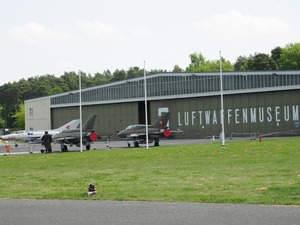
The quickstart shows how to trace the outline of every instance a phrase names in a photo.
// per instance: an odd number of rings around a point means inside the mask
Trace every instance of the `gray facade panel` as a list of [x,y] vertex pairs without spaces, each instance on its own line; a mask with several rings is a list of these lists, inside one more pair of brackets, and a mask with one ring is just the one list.
[[[256,93],[240,94],[224,95],[224,120],[225,132],[227,137],[243,135],[244,136],[251,136],[256,133],[265,135],[277,132],[290,132],[299,130],[299,122],[300,90],[290,90],[286,91],[262,92]],[[167,108],[171,113],[169,124],[171,130],[181,129],[185,134],[179,134],[178,138],[206,138],[212,135],[219,136],[221,130],[220,107],[220,96],[209,96],[205,97],[199,97],[149,101],[149,124],[155,121],[161,108]],[[118,139],[116,133],[131,124],[139,123],[141,114],[139,112],[138,102],[105,104],[86,106],[82,107],[84,121],[89,114],[96,113],[98,117],[96,122],[95,129],[101,135],[108,133],[112,134],[112,139]],[[52,108],[52,127],[57,127],[69,120],[79,118],[79,107],[68,107],[66,108]]]
[[[244,94],[228,95],[224,96],[224,123],[226,136],[244,135],[249,136],[256,134],[260,134],[267,135],[281,132],[290,133],[298,131],[299,116],[300,94],[299,90],[291,91],[269,92],[263,93]],[[151,103],[153,110],[163,103],[171,111],[170,128],[175,129],[179,128],[184,131],[184,137],[189,138],[204,138],[213,135],[217,136],[221,133],[220,112],[220,97],[216,96],[209,97],[182,99],[163,101],[156,101]]]
[[[138,110],[137,103],[124,103],[120,104],[112,104],[100,105],[82,106],[82,116],[83,124],[90,114],[97,114],[97,119],[95,125],[95,129],[99,134],[101,136],[105,136],[108,134],[112,134],[112,138],[117,139],[116,135],[117,131],[123,129],[130,124],[134,123],[138,123]],[[66,108],[52,108],[52,127],[57,127],[57,124],[63,124],[66,120],[68,121],[74,119],[79,119],[79,107],[68,107]]]
[[74,119],[79,119],[79,107],[67,107],[63,108],[51,109],[51,129],[53,129],[57,128],[70,121]]

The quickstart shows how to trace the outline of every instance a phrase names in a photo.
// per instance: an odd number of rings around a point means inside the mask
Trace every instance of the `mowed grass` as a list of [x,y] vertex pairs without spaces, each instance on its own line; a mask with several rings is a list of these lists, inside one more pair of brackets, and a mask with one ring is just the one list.
[[[51,199],[85,199],[108,200],[159,201],[194,202],[232,203],[300,205],[300,138],[280,138],[260,141],[227,142],[223,148],[220,143],[152,147],[148,148],[135,148],[115,150],[89,150],[91,151],[45,154],[33,154],[14,156],[0,156],[0,198]],[[99,194],[88,197],[85,193],[90,182],[94,184]]]

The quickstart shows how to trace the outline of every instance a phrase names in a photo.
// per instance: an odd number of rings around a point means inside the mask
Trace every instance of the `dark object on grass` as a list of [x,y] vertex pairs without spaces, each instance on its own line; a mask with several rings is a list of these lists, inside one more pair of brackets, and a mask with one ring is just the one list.
[[97,192],[95,188],[94,184],[90,183],[92,184],[89,184],[88,190],[87,194],[90,195],[97,194]]

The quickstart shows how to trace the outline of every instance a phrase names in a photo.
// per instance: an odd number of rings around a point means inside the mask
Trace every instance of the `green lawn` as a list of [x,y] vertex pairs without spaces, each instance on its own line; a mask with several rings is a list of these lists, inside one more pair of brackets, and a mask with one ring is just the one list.
[[[19,156],[0,156],[0,198],[53,199],[84,199],[117,200],[160,201],[235,203],[300,205],[300,138],[280,138],[260,141],[227,142],[225,148],[219,143],[152,147],[148,149],[142,148],[137,148],[114,150],[94,150],[79,152],[44,154],[31,154]],[[99,194],[88,197],[85,193],[89,183],[94,183]]]

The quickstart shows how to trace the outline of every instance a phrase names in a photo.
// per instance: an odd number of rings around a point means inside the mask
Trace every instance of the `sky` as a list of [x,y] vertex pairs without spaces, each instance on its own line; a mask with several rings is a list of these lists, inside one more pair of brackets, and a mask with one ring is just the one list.
[[0,85],[22,79],[49,74],[59,77],[65,72],[80,71],[93,75],[98,72],[102,73],[106,70],[113,72],[117,69],[126,71],[131,67],[145,68],[147,71],[160,69],[170,71],[177,65],[184,69],[190,64],[189,54],[200,53],[208,60],[214,60],[219,59],[220,51],[223,58],[234,63],[239,56],[247,56],[257,53],[269,53],[277,46],[284,47],[288,44],[299,42],[300,38],[299,13],[300,1],[296,0],[206,0],[113,0],[0,0],[0,46],[1,74]]

